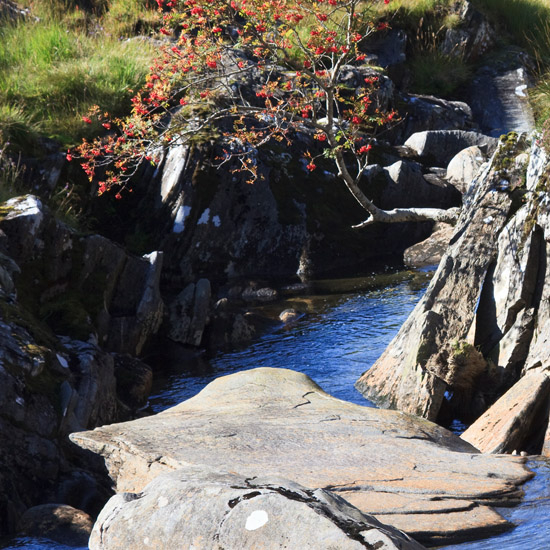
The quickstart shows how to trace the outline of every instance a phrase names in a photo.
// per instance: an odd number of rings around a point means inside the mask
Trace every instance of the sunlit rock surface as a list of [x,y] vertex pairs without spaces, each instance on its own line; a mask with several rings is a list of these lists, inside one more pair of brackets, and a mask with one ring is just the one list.
[[138,493],[158,475],[192,465],[235,473],[248,478],[276,475],[292,480],[310,489],[323,488],[343,497],[365,513],[370,513],[385,523],[405,530],[421,542],[433,543],[479,537],[509,527],[489,505],[516,503],[522,493],[518,486],[530,476],[519,457],[482,455],[455,435],[432,423],[403,413],[363,407],[336,399],[325,393],[305,375],[284,369],[258,368],[217,379],[193,398],[152,417],[71,435],[71,439],[80,446],[102,455],[118,492]]

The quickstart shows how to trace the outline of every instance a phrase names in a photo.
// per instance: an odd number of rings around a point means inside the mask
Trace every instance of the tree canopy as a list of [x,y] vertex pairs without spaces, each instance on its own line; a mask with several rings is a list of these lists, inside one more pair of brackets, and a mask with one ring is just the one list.
[[[391,123],[397,113],[382,107],[377,96],[379,77],[376,71],[366,65],[365,43],[370,35],[387,27],[387,23],[374,23],[372,8],[376,0],[157,0],[163,19],[162,34],[168,38],[150,72],[145,86],[134,95],[132,115],[122,120],[112,120],[96,106],[83,120],[99,119],[108,132],[107,136],[81,145],[79,151],[83,167],[91,180],[100,172],[105,175],[98,185],[99,194],[115,188],[118,199],[143,161],[156,163],[162,147],[185,143],[205,130],[225,122],[220,138],[223,153],[218,160],[220,165],[231,161],[233,169],[247,172],[251,183],[258,177],[253,150],[273,140],[291,143],[297,132],[309,131],[323,147],[322,155],[334,160],[340,178],[369,216],[360,226],[375,222],[414,221],[433,219],[452,222],[456,217],[456,208],[449,211],[428,208],[381,210],[361,191],[359,184],[369,163],[369,153],[378,130]],[[360,71],[361,87],[350,87],[343,75],[351,70]],[[308,171],[316,170],[316,156],[306,151]]]

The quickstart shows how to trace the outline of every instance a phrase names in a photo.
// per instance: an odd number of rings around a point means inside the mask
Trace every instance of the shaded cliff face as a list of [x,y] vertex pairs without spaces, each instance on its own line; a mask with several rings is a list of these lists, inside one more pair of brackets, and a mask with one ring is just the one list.
[[[150,191],[145,200],[155,221],[150,228],[159,236],[165,256],[165,274],[167,279],[186,283],[204,276],[215,282],[235,278],[257,278],[280,279],[372,271],[373,266],[400,262],[404,249],[429,235],[431,223],[378,225],[361,230],[351,229],[352,224],[362,222],[366,215],[336,175],[331,160],[319,161],[319,168],[311,174],[306,168],[302,152],[317,146],[308,136],[298,136],[291,149],[275,145],[257,153],[256,161],[261,178],[252,185],[247,183],[245,175],[232,173],[228,167],[217,168],[209,164],[217,149],[177,147],[169,151],[157,173],[148,184]],[[365,189],[384,208],[415,206],[452,207],[460,204],[460,193],[449,184],[434,185],[422,177],[428,169],[419,164],[403,161],[404,166],[393,166],[401,158],[389,147],[382,147],[378,155],[383,165],[373,165],[365,181]]]
[[[465,200],[465,207],[449,247],[424,297],[381,358],[356,382],[357,389],[382,406],[402,409],[435,420],[458,416],[468,421],[473,421],[526,374],[541,373],[542,377],[532,377],[533,385],[524,393],[518,389],[516,398],[526,406],[515,410],[516,424],[501,434],[501,445],[492,444],[494,449],[540,451],[548,418],[549,395],[546,375],[550,368],[549,328],[550,324],[550,243],[548,184],[550,165],[546,154],[535,141],[531,146],[513,133],[502,141],[488,168],[473,182]],[[528,403],[529,392],[538,396],[533,403]],[[480,435],[468,440],[482,445]],[[481,432],[488,427],[486,423],[478,428]],[[500,403],[500,415],[506,407]]]

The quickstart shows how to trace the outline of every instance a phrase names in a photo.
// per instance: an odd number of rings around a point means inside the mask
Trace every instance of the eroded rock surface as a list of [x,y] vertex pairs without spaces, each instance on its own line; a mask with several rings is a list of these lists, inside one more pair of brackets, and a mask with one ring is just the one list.
[[209,385],[197,396],[156,416],[70,435],[79,446],[102,455],[118,492],[140,493],[148,483],[160,474],[192,465],[210,467],[250,478],[275,475],[290,479],[308,488],[323,488],[344,497],[366,514],[371,512],[385,523],[400,528],[405,524],[410,535],[426,543],[476,537],[507,527],[507,523],[490,508],[491,504],[516,502],[522,493],[518,486],[529,477],[521,458],[478,454],[473,447],[439,426],[403,413],[363,407],[336,399],[325,393],[305,375],[283,369],[260,368],[220,378]]

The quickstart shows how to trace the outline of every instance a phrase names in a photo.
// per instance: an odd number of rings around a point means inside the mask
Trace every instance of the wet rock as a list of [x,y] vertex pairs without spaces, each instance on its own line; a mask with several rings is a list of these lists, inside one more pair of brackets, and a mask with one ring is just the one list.
[[513,131],[531,133],[535,128],[533,112],[529,102],[528,91],[533,85],[530,75],[532,64],[525,53],[514,51],[506,51],[501,54],[501,60],[479,69],[472,81],[468,95],[468,102],[472,108],[473,115],[479,122],[480,127],[483,132],[494,137]]
[[276,300],[278,297],[278,292],[274,289],[267,287],[261,288],[247,287],[243,292],[241,296],[244,301],[251,302],[257,301],[260,302],[267,302]]
[[472,146],[464,149],[458,153],[452,158],[447,167],[446,174],[447,180],[457,187],[461,193],[465,193],[487,159],[486,155],[482,151],[478,146]]
[[100,514],[90,540],[90,550],[111,550],[133,548],[196,548],[227,549],[256,548],[268,549],[291,548],[333,548],[356,550],[367,548],[420,550],[422,546],[395,529],[383,525],[373,518],[365,515],[341,498],[321,489],[311,491],[291,481],[269,476],[249,479],[237,474],[229,474],[198,467],[188,467],[156,478],[138,494],[126,493],[114,496]]
[[474,537],[490,531],[506,528],[506,522],[489,508],[489,504],[514,502],[521,495],[517,485],[529,477],[521,458],[477,454],[473,447],[441,427],[402,413],[357,406],[331,397],[304,375],[283,369],[260,368],[220,378],[208,386],[197,396],[156,416],[70,435],[75,444],[102,455],[119,492],[140,493],[148,483],[162,473],[194,465],[238,474],[250,479],[274,475],[291,479],[310,489],[324,488],[346,499],[366,514],[374,508],[383,521],[398,528],[406,520],[410,535],[428,543],[456,540],[463,536]]
[[194,283],[190,283],[171,303],[169,307],[169,315],[167,333],[169,338],[174,341],[195,346],[200,346],[202,341],[203,335],[208,319],[210,309],[211,289],[210,283],[208,279],[201,279]]
[[547,417],[548,406],[550,402],[550,379],[546,373],[531,373],[522,378],[491,407],[473,424],[460,437],[485,453],[510,453],[514,450],[518,451],[531,450],[538,447],[532,440],[537,433],[543,435]]
[[20,535],[36,537],[43,537],[68,546],[81,547],[87,547],[93,524],[93,520],[88,514],[69,505],[57,504],[44,504],[28,509],[22,516],[18,524],[18,531]]
[[284,323],[291,323],[295,321],[300,318],[303,314],[300,313],[300,312],[293,308],[289,308],[282,311],[279,315],[279,319]]
[[498,139],[475,132],[458,130],[441,130],[439,131],[424,131],[415,133],[405,142],[405,146],[409,147],[423,162],[427,162],[434,166],[447,167],[454,156],[467,147],[478,146],[486,155],[491,155],[497,147]]

